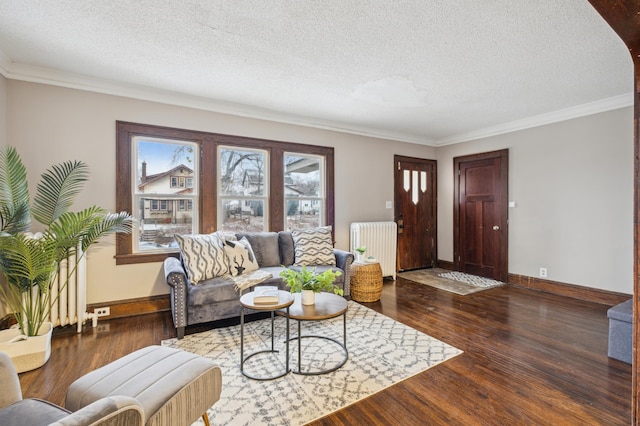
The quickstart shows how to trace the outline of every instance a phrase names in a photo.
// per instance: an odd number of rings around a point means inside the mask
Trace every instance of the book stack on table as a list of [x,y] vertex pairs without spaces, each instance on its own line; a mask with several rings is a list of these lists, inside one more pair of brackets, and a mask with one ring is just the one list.
[[254,288],[253,293],[254,293],[253,302],[256,305],[262,305],[279,304],[279,294],[277,286],[259,286]]

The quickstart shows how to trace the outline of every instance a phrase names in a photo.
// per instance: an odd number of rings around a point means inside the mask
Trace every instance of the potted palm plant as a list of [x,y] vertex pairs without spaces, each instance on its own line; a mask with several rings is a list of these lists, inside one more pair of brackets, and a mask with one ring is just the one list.
[[[68,270],[73,272],[87,249],[105,235],[121,232],[130,233],[132,218],[128,213],[110,213],[99,207],[93,206],[77,212],[69,211],[75,197],[89,177],[88,165],[80,161],[69,161],[55,165],[42,174],[32,205],[29,192],[26,168],[14,147],[5,147],[0,150],[0,270],[6,281],[0,288],[0,292],[16,320],[15,328],[7,341],[0,337],[0,349],[12,355],[12,348],[19,346],[18,356],[12,358],[18,370],[26,371],[41,366],[48,360],[50,353],[50,338],[52,326],[48,321],[52,306],[58,299],[61,291],[66,287],[69,275],[58,278],[58,266],[63,260],[68,262]],[[19,341],[45,334],[46,346],[41,356],[23,355],[25,344],[11,345]],[[42,230],[34,235],[30,231],[32,217],[41,224]],[[22,365],[19,357],[23,357],[26,365]],[[58,287],[52,286],[57,281]]]
[[313,305],[315,302],[315,293],[323,291],[332,291],[336,294],[343,295],[343,290],[334,284],[335,278],[343,273],[341,272],[328,269],[321,273],[316,274],[315,269],[307,269],[304,265],[300,271],[288,268],[281,271],[280,275],[290,289],[291,293],[302,292],[302,305]]

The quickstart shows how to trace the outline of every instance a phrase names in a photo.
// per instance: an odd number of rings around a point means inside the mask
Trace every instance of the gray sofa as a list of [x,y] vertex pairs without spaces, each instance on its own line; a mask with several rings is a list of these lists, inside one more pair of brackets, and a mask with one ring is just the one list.
[[[197,285],[192,285],[180,259],[169,256],[164,263],[165,280],[171,289],[171,306],[174,324],[177,330],[178,338],[183,338],[186,326],[208,322],[240,316],[240,295],[236,289],[234,281],[225,276],[213,278],[202,282]],[[279,275],[284,267],[300,268],[293,265],[295,260],[294,241],[291,232],[283,231],[279,232],[237,233],[236,238],[246,237],[252,248],[260,269],[272,273],[272,278],[257,285],[276,285],[283,290],[289,290]],[[340,270],[343,274],[336,278],[336,284],[343,289],[346,298],[349,294],[349,270],[354,258],[353,254],[342,250],[334,249],[336,260],[336,266],[332,268]],[[333,267],[328,266],[317,266],[315,271],[320,272]]]

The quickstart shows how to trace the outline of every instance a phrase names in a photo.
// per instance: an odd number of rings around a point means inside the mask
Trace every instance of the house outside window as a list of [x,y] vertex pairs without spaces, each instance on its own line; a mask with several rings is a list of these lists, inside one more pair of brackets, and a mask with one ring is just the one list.
[[133,139],[132,147],[136,166],[132,205],[139,205],[141,209],[135,214],[137,225],[134,230],[134,252],[175,250],[174,234],[190,234],[196,232],[193,209],[186,209],[187,203],[197,202],[197,193],[191,188],[185,189],[187,178],[194,180],[194,170],[197,166],[190,159],[190,153],[197,149],[196,145],[188,142],[139,137]]

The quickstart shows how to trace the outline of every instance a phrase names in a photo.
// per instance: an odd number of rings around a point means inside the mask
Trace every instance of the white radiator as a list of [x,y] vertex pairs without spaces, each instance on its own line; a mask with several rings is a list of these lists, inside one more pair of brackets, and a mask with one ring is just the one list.
[[388,222],[357,222],[351,223],[350,251],[356,254],[355,248],[365,245],[367,248],[365,256],[374,256],[380,263],[383,276],[386,277],[391,276],[395,281],[396,277],[396,259],[397,237],[397,227],[395,222],[392,221]]
[[[79,251],[78,256],[81,256],[78,265],[74,268],[76,256],[72,256],[69,260],[62,261],[59,266],[57,278],[52,285],[51,292],[51,305],[50,320],[54,326],[63,326],[77,324],[77,332],[81,333],[83,323],[88,319],[92,319],[94,328],[97,324],[97,315],[86,313],[86,278],[87,272],[86,257]],[[59,290],[61,286],[63,288],[57,301],[54,296]]]

